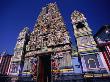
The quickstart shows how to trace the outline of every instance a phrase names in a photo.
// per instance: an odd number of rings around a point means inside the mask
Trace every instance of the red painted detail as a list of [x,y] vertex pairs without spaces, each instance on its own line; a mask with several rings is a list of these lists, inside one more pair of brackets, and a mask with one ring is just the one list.
[[102,52],[103,55],[106,62],[109,69],[110,71],[110,66],[108,60],[107,59],[106,52]]
[[40,77],[39,82],[44,82],[44,68],[43,61],[40,57],[40,61],[39,64],[40,62],[40,67],[39,72],[40,70],[40,76],[39,74]]
[[110,58],[110,52],[107,45],[106,47],[105,45],[107,53]]

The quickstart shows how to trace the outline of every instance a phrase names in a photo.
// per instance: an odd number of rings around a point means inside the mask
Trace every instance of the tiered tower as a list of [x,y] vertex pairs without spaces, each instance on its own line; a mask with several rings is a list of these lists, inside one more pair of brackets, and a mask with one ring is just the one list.
[[[32,59],[36,57],[38,63],[37,70],[37,74],[35,74],[39,76],[41,82],[48,81],[52,73],[48,72],[50,70],[57,71],[64,68],[69,68],[71,65],[71,47],[70,38],[66,29],[66,27],[64,23],[63,19],[56,4],[57,3],[51,3],[44,7],[43,6],[42,10],[39,15],[33,31],[30,36],[30,41],[29,41],[27,46],[26,47],[27,52],[26,55],[26,60],[28,60],[29,59],[31,61],[30,59]],[[47,75],[51,74],[50,75],[50,76]],[[51,61],[51,65],[50,63]],[[56,64],[53,64],[54,63]]]
[[94,71],[99,70],[101,62],[99,62],[99,58],[98,49],[96,48],[96,44],[92,35],[92,31],[89,27],[86,19],[83,14],[78,11],[74,11],[71,16],[73,26],[74,30],[74,34],[76,39],[78,50],[78,52],[81,58],[82,68],[84,72],[90,71]]
[[24,65],[24,61],[26,50],[26,45],[28,41],[29,37],[29,30],[27,27],[23,29],[19,34],[18,39],[17,37],[17,41],[14,51],[14,56],[12,57],[9,71],[9,74],[13,75],[14,74],[18,75],[22,73],[23,65]]

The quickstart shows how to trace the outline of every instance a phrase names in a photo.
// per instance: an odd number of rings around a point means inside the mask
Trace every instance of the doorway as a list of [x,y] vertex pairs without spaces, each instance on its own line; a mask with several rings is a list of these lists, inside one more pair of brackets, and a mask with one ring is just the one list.
[[42,55],[44,56],[40,56],[40,82],[51,82],[51,55]]

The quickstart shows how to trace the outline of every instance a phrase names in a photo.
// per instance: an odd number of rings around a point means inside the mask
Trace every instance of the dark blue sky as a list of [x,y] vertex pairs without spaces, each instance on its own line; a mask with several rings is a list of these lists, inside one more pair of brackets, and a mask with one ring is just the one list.
[[71,19],[70,15],[71,16],[72,11],[77,10],[78,10],[83,13],[84,13],[88,21],[89,25],[93,31],[93,35],[94,34],[99,30],[101,26],[106,24],[110,24],[110,0],[0,0],[0,52],[3,52],[5,49],[9,54],[13,54],[14,49],[18,35],[21,30],[22,29],[27,26],[28,27],[29,27],[32,32],[33,28],[33,27],[36,22],[36,20],[40,12],[42,7],[51,2],[56,2],[62,15],[65,22],[67,28],[70,34],[71,38],[73,44],[75,44],[74,42],[74,38],[72,28]]

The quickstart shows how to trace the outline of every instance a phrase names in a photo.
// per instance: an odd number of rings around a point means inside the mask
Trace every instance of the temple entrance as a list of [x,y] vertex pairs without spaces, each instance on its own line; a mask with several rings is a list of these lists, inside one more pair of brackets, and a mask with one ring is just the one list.
[[51,82],[51,55],[44,55],[39,57],[40,59],[40,81],[38,82]]

